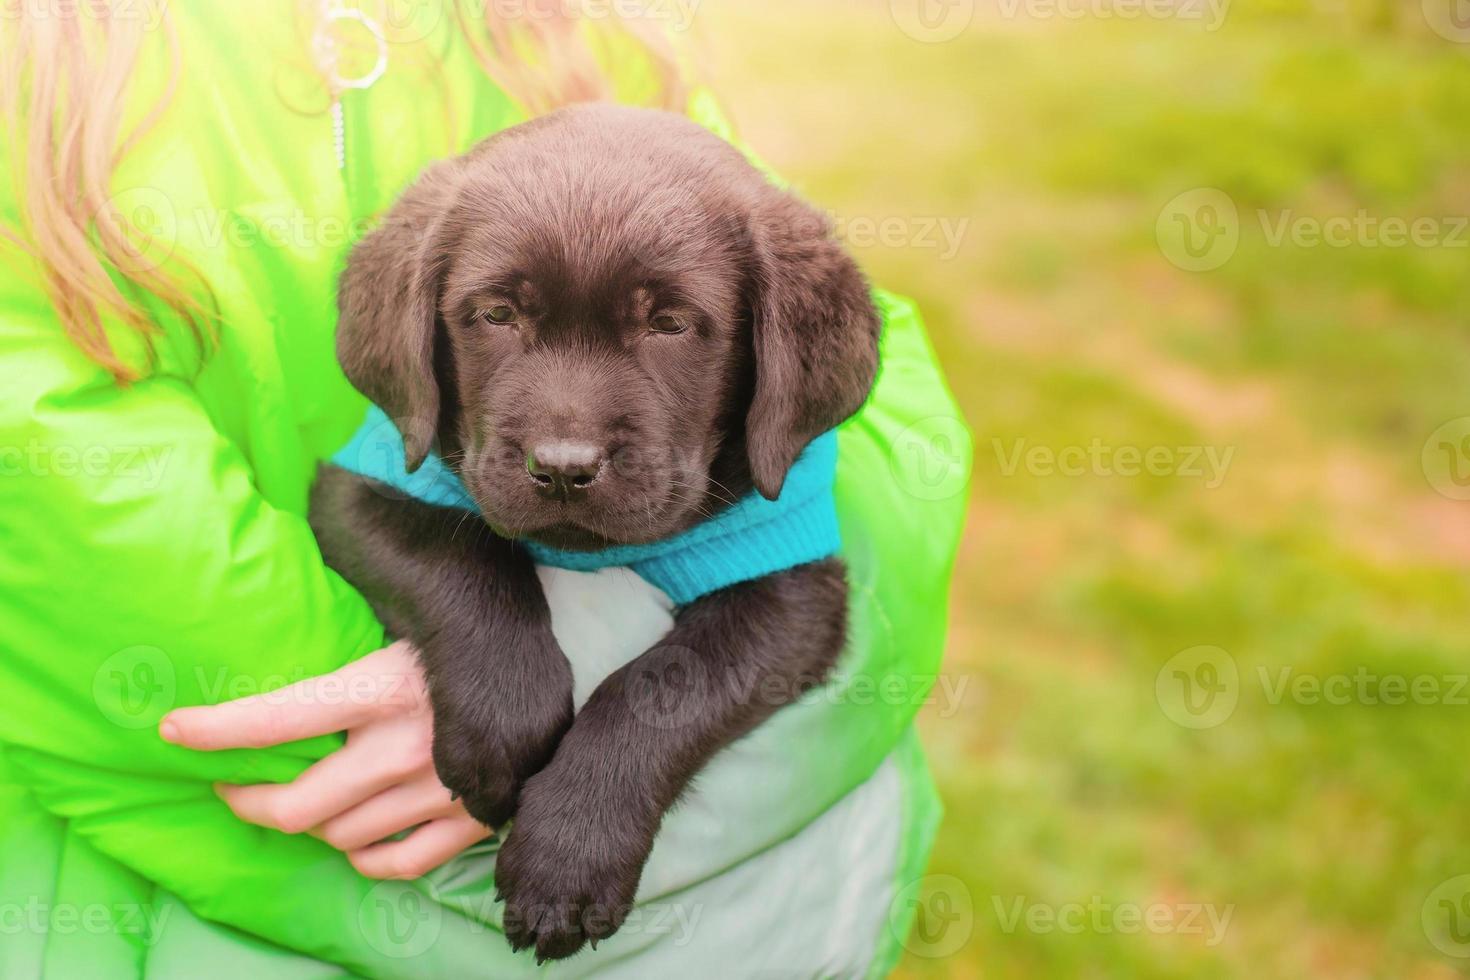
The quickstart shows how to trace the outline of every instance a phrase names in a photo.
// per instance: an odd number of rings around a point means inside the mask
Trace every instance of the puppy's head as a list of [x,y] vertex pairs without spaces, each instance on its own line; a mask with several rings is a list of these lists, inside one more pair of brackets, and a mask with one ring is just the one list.
[[774,499],[792,463],[809,442],[859,409],[876,371],[878,322],[864,279],[817,212],[772,186],[730,146],[700,127],[675,115],[596,105],[564,110],[493,137],[466,156],[431,167],[354,251],[341,283],[338,355],[350,380],[400,423],[412,470],[437,443],[497,532],[579,550],[650,541],[685,529],[751,487]]

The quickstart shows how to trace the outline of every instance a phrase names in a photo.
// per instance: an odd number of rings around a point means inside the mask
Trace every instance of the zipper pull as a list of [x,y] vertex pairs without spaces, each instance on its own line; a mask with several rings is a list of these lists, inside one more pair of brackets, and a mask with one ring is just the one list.
[[[341,6],[337,0],[324,0],[321,19],[313,35],[313,44],[331,93],[331,110],[334,146],[339,171],[346,171],[346,145],[345,118],[342,103],[342,93],[349,89],[367,89],[377,82],[387,70],[389,51],[386,36],[379,24],[360,10]],[[332,32],[336,24],[349,21],[357,23],[372,36],[376,49],[376,60],[368,72],[358,78],[343,78],[338,71],[339,54],[337,41]]]

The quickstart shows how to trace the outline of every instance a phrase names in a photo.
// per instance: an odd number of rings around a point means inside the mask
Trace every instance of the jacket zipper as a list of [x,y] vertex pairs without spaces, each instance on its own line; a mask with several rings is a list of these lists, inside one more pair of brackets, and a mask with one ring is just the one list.
[[[361,10],[343,6],[341,0],[322,0],[321,14],[313,39],[314,53],[329,87],[334,148],[338,168],[341,173],[346,171],[346,127],[342,101],[343,93],[351,89],[366,90],[378,81],[387,69],[389,51],[386,36],[379,24]],[[337,40],[333,32],[337,25],[345,22],[354,22],[362,26],[372,37],[376,47],[377,57],[368,72],[356,78],[343,78],[339,71],[339,53]]]

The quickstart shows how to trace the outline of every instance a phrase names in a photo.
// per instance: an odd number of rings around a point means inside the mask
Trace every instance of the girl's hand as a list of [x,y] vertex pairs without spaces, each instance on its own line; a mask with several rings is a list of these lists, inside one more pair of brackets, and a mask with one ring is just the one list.
[[[402,640],[331,673],[270,692],[212,706],[187,707],[169,713],[159,724],[164,740],[201,751],[272,746],[345,730],[347,743],[288,784],[216,785],[216,790],[241,820],[289,833],[310,833],[345,853],[360,873],[373,878],[411,878],[423,875],[490,835],[442,786],[431,763],[432,714],[422,673],[412,647]],[[403,840],[384,841],[400,832],[412,830]]]

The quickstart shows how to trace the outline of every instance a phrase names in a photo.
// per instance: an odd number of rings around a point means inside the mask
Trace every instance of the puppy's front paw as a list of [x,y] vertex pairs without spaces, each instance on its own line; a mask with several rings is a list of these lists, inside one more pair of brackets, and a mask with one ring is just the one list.
[[432,753],[435,770],[442,784],[460,799],[470,815],[493,830],[502,826],[514,812],[520,784],[502,740],[489,732],[475,732],[458,725],[442,724],[436,719]]
[[570,726],[574,715],[569,690],[560,698],[550,691],[535,703],[480,705],[436,704],[433,755],[436,772],[444,785],[461,798],[467,811],[477,820],[498,831],[515,813],[521,786],[550,761],[563,734]]
[[599,815],[569,807],[556,812],[533,804],[534,787],[546,773],[526,786],[526,802],[497,858],[495,877],[497,896],[505,902],[504,930],[513,950],[535,947],[538,962],[570,957],[589,942],[593,945],[617,931],[631,909],[643,867],[652,845],[652,835],[617,822],[628,816],[614,811]]

